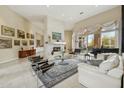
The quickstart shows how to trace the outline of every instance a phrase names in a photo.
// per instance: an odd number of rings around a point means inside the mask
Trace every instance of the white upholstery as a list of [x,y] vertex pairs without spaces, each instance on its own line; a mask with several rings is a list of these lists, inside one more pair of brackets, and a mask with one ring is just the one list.
[[121,79],[121,75],[123,74],[123,70],[120,70],[119,68],[115,68],[111,70],[108,72],[108,76],[109,75],[113,77],[115,77]]
[[109,59],[102,62],[99,66],[100,71],[104,73],[106,73],[110,70],[118,66],[119,64],[119,56],[117,55],[115,55],[109,58]]
[[123,72],[123,63],[122,58],[123,57],[119,56],[119,65],[117,67],[110,70],[106,73],[103,73],[99,71],[99,67],[98,67],[84,63],[82,63],[78,64],[78,70],[79,78],[79,82],[83,85],[87,87],[96,88],[117,88],[121,87],[121,79]]

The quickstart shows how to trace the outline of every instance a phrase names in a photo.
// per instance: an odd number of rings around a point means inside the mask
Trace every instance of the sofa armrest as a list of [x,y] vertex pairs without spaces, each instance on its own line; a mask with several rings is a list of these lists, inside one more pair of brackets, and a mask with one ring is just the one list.
[[87,69],[95,72],[100,73],[99,71],[99,67],[95,66],[85,63],[79,63],[78,66],[79,69]]
[[79,81],[80,83],[87,87],[98,87],[96,88],[101,87],[107,87],[105,88],[110,87],[121,87],[121,80],[110,76],[106,74],[102,73],[98,71],[97,72],[97,68],[93,66],[94,67],[90,66],[86,67],[86,66],[87,65],[78,67]]

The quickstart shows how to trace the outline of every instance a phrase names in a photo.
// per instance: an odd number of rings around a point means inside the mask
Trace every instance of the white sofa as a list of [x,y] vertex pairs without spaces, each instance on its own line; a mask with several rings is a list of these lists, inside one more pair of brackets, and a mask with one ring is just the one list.
[[123,73],[123,63],[122,58],[123,57],[119,56],[119,63],[117,67],[110,70],[106,73],[104,73],[99,70],[100,68],[96,66],[91,65],[84,63],[82,63],[78,64],[78,68],[79,82],[86,87],[93,88],[117,88],[121,87],[121,81]]

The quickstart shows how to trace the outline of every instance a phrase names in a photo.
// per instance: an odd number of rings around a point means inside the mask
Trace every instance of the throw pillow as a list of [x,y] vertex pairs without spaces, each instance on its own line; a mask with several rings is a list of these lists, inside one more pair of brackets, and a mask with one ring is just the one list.
[[107,60],[102,62],[99,66],[99,71],[103,73],[106,73],[110,70],[118,66],[119,64],[119,56],[117,55],[115,55],[111,57]]

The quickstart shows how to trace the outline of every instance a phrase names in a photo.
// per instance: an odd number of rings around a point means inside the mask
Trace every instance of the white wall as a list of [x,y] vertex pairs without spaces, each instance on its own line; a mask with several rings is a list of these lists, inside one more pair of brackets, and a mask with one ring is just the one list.
[[[90,27],[94,26],[94,27],[98,25],[104,24],[112,21],[116,21],[115,20],[119,22],[119,26],[121,25],[120,20],[121,22],[121,6],[119,6],[117,7],[112,9],[104,12],[96,15],[88,18],[84,20],[79,21],[81,22],[76,23],[73,29],[74,33],[75,34],[80,31],[81,31],[82,28],[86,27]],[[119,33],[118,37],[116,38],[118,38],[117,43],[118,41],[117,45],[117,47],[120,47],[121,45],[121,42],[118,42],[120,41],[120,37],[119,39],[120,35],[119,32],[120,34],[121,30],[119,27],[119,31],[118,35]],[[73,45],[77,45],[76,44],[76,43],[77,42],[73,41]],[[74,46],[72,47],[75,48]],[[118,46],[119,44],[120,46]]]
[[48,55],[50,55],[52,50],[55,45],[52,43],[56,41],[54,40],[52,40],[52,36],[52,32],[57,32],[61,33],[62,37],[62,41],[64,41],[64,23],[58,20],[54,19],[50,17],[47,17],[47,31],[45,35],[44,36],[46,41],[48,41],[48,36],[50,36],[51,38],[51,42],[47,44],[45,44],[45,56],[46,54],[48,58]]
[[66,50],[68,53],[68,49],[72,49],[72,31],[70,29],[69,31],[67,30],[65,31],[64,32],[65,39],[66,45]]
[[[22,30],[26,32],[35,33],[35,31],[41,32],[38,30],[40,29],[38,29],[34,26],[27,20],[17,14],[9,9],[5,6],[0,6],[0,28],[1,30],[1,25],[3,25],[11,27],[17,29],[15,30],[19,29]],[[0,63],[8,62],[8,61],[17,59],[18,57],[18,52],[20,49],[20,47],[14,46],[14,44],[13,42],[13,47],[9,49],[0,49]],[[10,37],[8,38],[12,38],[13,40],[16,39],[20,40],[16,37]],[[0,32],[0,37],[9,37],[7,36],[2,36]],[[25,49],[32,47],[26,46],[28,47],[23,47],[25,48],[27,48]],[[18,35],[16,34],[15,34],[16,36]],[[16,32],[17,34],[17,31]]]
[[[62,40],[64,40],[64,23],[55,19],[54,19],[50,17],[48,17],[47,22],[47,32],[50,37],[51,35],[51,40],[52,38],[52,32],[57,32],[62,33]],[[55,40],[52,40],[52,42],[55,42]]]

